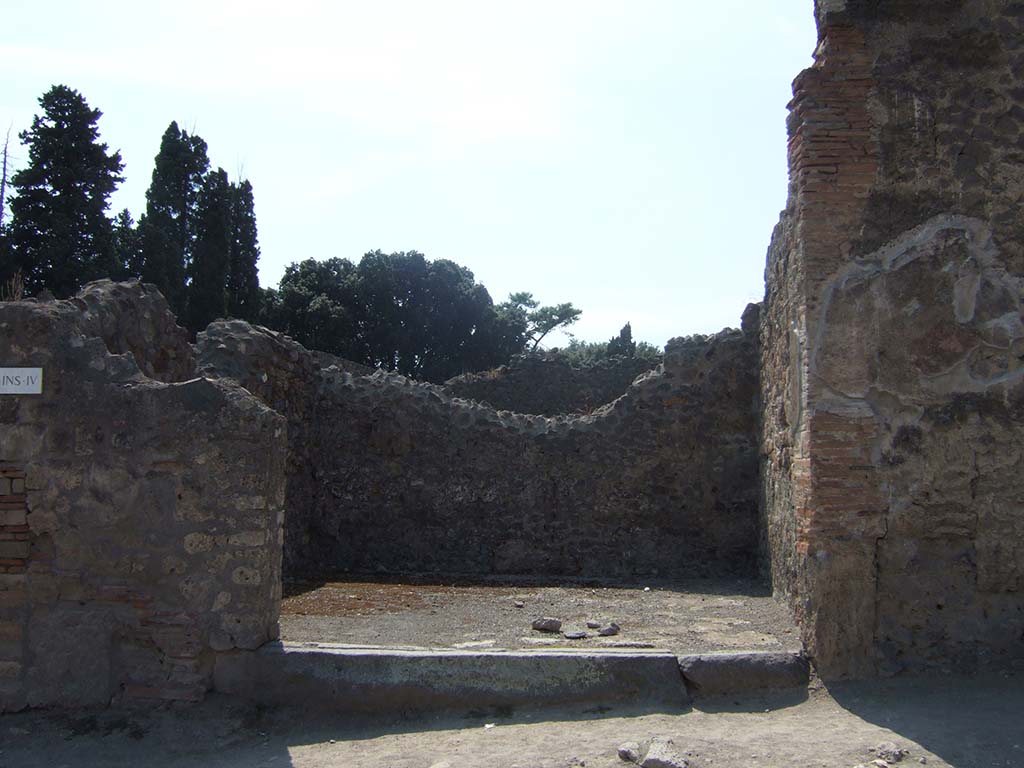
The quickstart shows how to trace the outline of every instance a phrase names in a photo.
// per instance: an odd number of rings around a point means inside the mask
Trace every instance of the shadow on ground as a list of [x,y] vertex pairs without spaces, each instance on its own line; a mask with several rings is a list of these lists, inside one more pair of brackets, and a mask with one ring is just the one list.
[[898,766],[918,766],[923,758],[928,768],[1019,768],[1024,765],[1024,677],[1020,674],[887,680],[814,686],[809,695],[787,692],[697,701],[692,708],[675,712],[590,708],[475,712],[404,720],[332,714],[321,702],[312,701],[304,708],[264,708],[215,694],[199,705],[68,713],[32,712],[0,717],[0,765],[4,768],[108,768],[126,766],[153,768],[426,768],[444,765],[462,768],[624,768],[615,751],[620,743],[660,737],[671,738],[694,768],[848,768],[873,761],[876,746],[890,741],[910,752]]
[[1024,675],[1007,672],[967,677],[949,675],[864,682],[829,684],[828,691],[838,704],[856,717],[890,730],[907,740],[917,743],[957,768],[1019,768],[1024,765]]
[[[295,750],[349,744],[396,742],[394,758],[405,760],[418,748],[400,746],[418,741],[444,739],[450,733],[486,733],[489,728],[529,727],[560,723],[579,728],[603,718],[632,719],[655,715],[671,717],[685,714],[690,708],[586,706],[513,710],[504,708],[421,715],[413,717],[337,714],[313,701],[306,707],[268,707],[213,693],[199,705],[168,705],[69,712],[39,710],[0,717],[0,768],[113,768],[131,765],[152,768],[180,768],[196,766],[207,768],[294,768],[298,766],[348,766],[352,763],[293,757]],[[460,764],[461,768],[476,768],[475,764]]]

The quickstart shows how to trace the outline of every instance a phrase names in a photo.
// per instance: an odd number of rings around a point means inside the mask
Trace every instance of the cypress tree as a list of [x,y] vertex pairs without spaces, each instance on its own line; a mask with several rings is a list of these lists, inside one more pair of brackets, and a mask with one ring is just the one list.
[[118,278],[139,277],[141,273],[141,252],[139,240],[139,230],[129,210],[125,208],[114,218],[112,234]]
[[176,122],[172,122],[163,135],[150,186],[146,194],[147,203],[145,217],[140,223],[143,279],[157,285],[179,317],[184,314],[187,302],[187,281],[196,240],[197,208],[204,178],[209,168],[206,143],[199,137],[180,130]]
[[213,320],[227,315],[227,296],[226,289],[230,260],[232,191],[225,171],[219,168],[206,176],[199,198],[197,212],[197,234],[189,272],[190,282],[188,292],[188,327],[193,334],[203,329]]
[[121,181],[122,162],[119,153],[108,154],[106,144],[100,142],[97,124],[102,112],[90,108],[81,94],[65,85],[55,85],[38,100],[43,113],[34,117],[31,128],[18,134],[28,149],[29,161],[27,167],[15,174],[11,182],[17,194],[11,202],[10,244],[13,267],[21,270],[27,292],[34,293],[45,288],[59,297],[71,296],[87,281],[116,274],[112,225],[106,214],[109,198]]
[[252,186],[248,180],[244,180],[239,184],[231,186],[231,234],[229,268],[227,287],[227,309],[231,316],[255,322],[260,310],[260,293],[257,264],[260,254],[257,233]]

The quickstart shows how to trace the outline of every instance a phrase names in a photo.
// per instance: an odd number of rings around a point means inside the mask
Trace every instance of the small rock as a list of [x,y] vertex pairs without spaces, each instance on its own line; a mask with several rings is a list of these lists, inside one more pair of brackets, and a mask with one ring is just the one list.
[[654,738],[651,742],[646,755],[640,764],[642,768],[689,768],[689,762],[677,752],[671,739],[661,738]]
[[890,741],[880,743],[872,748],[871,752],[884,761],[891,763],[900,762],[905,756],[909,755],[909,751]]
[[561,632],[562,622],[559,618],[543,617],[533,621],[532,626],[534,630],[546,632]]
[[650,592],[651,590],[651,588],[649,587],[644,587],[643,590],[645,592]]
[[591,629],[597,629],[601,627],[601,623],[593,620],[586,621],[586,626]]
[[641,760],[640,749],[639,743],[635,742],[625,742],[618,747],[618,756],[625,761],[639,764]]
[[515,608],[523,608],[525,605],[524,601],[519,600],[515,600],[513,604]]
[[923,756],[918,759],[919,763],[923,765],[927,764],[927,757]]
[[586,632],[578,631],[573,632],[567,632],[563,633],[565,638],[570,640],[574,640],[585,639],[589,636]]
[[620,631],[620,627],[615,622],[611,622],[608,626],[598,631],[599,636],[605,637],[617,635]]
[[483,726],[485,730],[486,729],[492,729],[494,728],[496,724],[494,723],[488,723]]

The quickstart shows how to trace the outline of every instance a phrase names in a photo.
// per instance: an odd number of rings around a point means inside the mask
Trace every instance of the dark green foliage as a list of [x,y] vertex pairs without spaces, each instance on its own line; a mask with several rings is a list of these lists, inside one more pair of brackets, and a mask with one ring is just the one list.
[[10,129],[8,129],[2,152],[2,161],[0,161],[0,296],[4,295],[4,285],[14,278],[15,267],[10,249],[10,242],[7,215],[8,169]]
[[566,348],[558,350],[558,354],[566,359],[570,364],[578,366],[589,365],[614,357],[627,357],[643,359],[655,364],[660,363],[662,356],[662,350],[647,342],[634,342],[632,338],[631,326],[628,322],[620,331],[618,335],[607,342],[585,342],[572,338]]
[[579,318],[581,311],[569,303],[541,307],[530,292],[518,292],[510,295],[508,300],[499,305],[499,311],[510,325],[520,330],[522,338],[519,351],[528,343],[530,352],[536,350],[544,337],[557,327],[569,327]]
[[10,240],[8,231],[8,227],[0,223],[0,288],[13,278],[17,267],[14,261],[10,246]]
[[44,112],[21,137],[29,149],[29,166],[14,176],[13,224],[5,228],[0,204],[0,282],[7,284],[19,271],[30,294],[45,288],[60,296],[72,295],[83,283],[102,277],[117,279],[139,277],[158,286],[175,312],[194,333],[214,318],[229,315],[254,321],[260,313],[261,294],[257,271],[259,252],[252,186],[247,180],[232,186],[222,168],[210,173],[206,142],[171,123],[164,132],[147,194],[147,206],[137,225],[126,208],[111,221],[106,218],[107,199],[120,182],[121,160],[117,153],[107,156],[106,145],[99,143],[96,125],[101,112],[90,109],[80,94],[64,86],[55,86],[39,100]]
[[264,290],[259,321],[269,327],[284,331],[309,348],[333,353],[355,360],[360,360],[364,357],[353,312],[357,306],[353,283],[354,265],[346,259],[332,258],[322,261],[310,259],[288,265],[280,282],[278,291]]
[[363,362],[424,380],[439,382],[464,371],[488,366],[500,358],[501,328],[490,296],[484,287],[476,282],[471,271],[449,260],[428,261],[419,252],[385,254],[375,250],[364,256],[355,271],[355,291],[358,298],[360,335],[365,352]]
[[128,209],[123,209],[115,218],[112,224],[113,243],[117,272],[111,276],[118,279],[135,278],[141,276],[142,260],[141,245],[138,228],[131,214]]
[[227,282],[227,310],[230,316],[251,321],[256,319],[260,306],[260,292],[257,263],[260,255],[257,233],[252,186],[248,180],[243,180],[240,184],[232,185],[230,197],[231,209],[231,225],[229,263]]
[[206,176],[198,200],[196,215],[196,237],[189,269],[190,281],[188,295],[187,327],[194,333],[205,328],[212,320],[227,316],[227,285],[230,263],[232,199],[233,191],[225,171],[219,168]]
[[633,357],[636,350],[636,343],[632,340],[631,325],[627,322],[620,332],[617,337],[613,337],[607,344],[607,355],[610,357],[616,356],[629,357]]
[[142,254],[142,277],[160,288],[177,314],[185,319],[190,330],[195,334],[215,318],[229,316],[255,321],[260,314],[260,292],[257,266],[259,251],[252,185],[247,180],[230,185],[223,169],[210,172],[206,141],[195,135],[190,135],[173,121],[163,135],[147,197],[147,211],[138,228]]
[[186,285],[197,234],[197,209],[204,179],[209,167],[206,142],[197,136],[191,136],[172,122],[163,135],[152,176],[151,184],[146,194],[147,204],[145,217],[139,223],[142,253],[142,278],[157,285],[179,317],[184,314],[187,302]]
[[378,251],[366,254],[357,266],[345,259],[309,260],[289,265],[277,291],[264,291],[260,322],[282,330],[310,348],[330,352],[355,361],[437,383],[460,373],[484,369],[506,362],[512,354],[521,352],[527,342],[546,333],[553,317],[578,316],[579,312],[568,305],[540,308],[529,294],[519,294],[504,305],[495,306],[485,287],[475,281],[473,272],[449,260],[429,261],[417,251],[388,254]]
[[45,288],[59,297],[70,296],[88,281],[113,274],[117,271],[112,225],[106,214],[109,198],[121,181],[122,162],[119,153],[108,154],[106,144],[100,142],[97,124],[102,112],[90,108],[81,94],[63,84],[52,88],[38,100],[43,113],[34,117],[31,128],[18,134],[28,149],[28,166],[15,174],[11,182],[17,194],[11,202],[12,220],[10,230],[11,261],[6,268],[11,271],[21,269],[27,293],[35,293]]

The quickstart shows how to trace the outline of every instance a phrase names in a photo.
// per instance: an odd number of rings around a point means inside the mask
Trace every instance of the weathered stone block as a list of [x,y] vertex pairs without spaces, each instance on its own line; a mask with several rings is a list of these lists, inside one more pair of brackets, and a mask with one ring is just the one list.
[[30,549],[30,545],[28,541],[0,541],[0,559],[24,559],[28,557]]
[[27,510],[23,507],[19,509],[0,509],[0,527],[19,526],[23,526],[27,524]]
[[802,654],[777,652],[720,652],[679,657],[681,671],[693,696],[711,696],[742,693],[763,689],[802,688],[808,684],[810,668],[809,660]]

